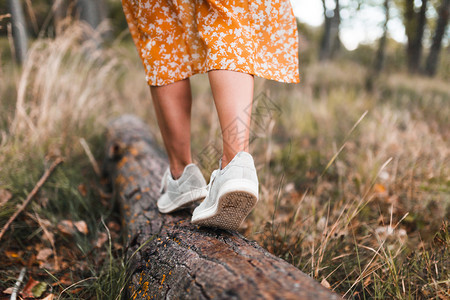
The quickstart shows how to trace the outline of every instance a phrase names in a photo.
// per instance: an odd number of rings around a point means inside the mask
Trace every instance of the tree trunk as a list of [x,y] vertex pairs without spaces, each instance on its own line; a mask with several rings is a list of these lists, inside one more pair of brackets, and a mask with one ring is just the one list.
[[425,73],[430,76],[434,76],[436,74],[439,57],[442,46],[442,42],[448,23],[450,11],[450,0],[442,0],[437,21],[436,29],[433,37],[433,41],[430,50],[426,63],[425,69]]
[[21,64],[25,62],[27,54],[28,43],[28,39],[26,25],[23,12],[23,9],[19,0],[8,0],[8,3],[11,15],[12,29],[12,34],[14,42],[15,54],[16,63]]
[[[91,29],[98,29],[99,25],[106,19],[107,15],[107,5],[105,0],[76,0],[77,2],[76,6],[78,15],[80,20],[85,22],[90,25]],[[109,29],[105,31],[105,27],[100,30],[101,36],[100,34],[101,39],[94,41],[97,43],[97,47],[100,47],[101,41],[110,38],[112,33]]]
[[79,19],[86,22],[88,24],[94,29],[98,28],[97,27],[100,23],[100,15],[98,3],[98,0],[77,0],[77,8],[79,15]]
[[420,70],[420,66],[422,54],[423,44],[422,42],[426,24],[426,15],[428,0],[423,0],[419,11],[417,14],[414,10],[414,0],[406,0],[406,11],[405,16],[406,32],[408,40],[407,47],[407,55],[408,69],[410,73],[415,73]]
[[374,62],[373,67],[368,76],[366,80],[366,89],[372,92],[375,81],[378,77],[382,70],[384,65],[386,48],[388,31],[388,24],[390,17],[389,7],[390,1],[386,0],[384,2],[385,20],[383,26],[383,34],[380,38],[378,47]]
[[339,49],[340,45],[339,33],[340,23],[340,4],[339,0],[335,0],[335,7],[333,11],[329,10],[326,5],[325,0],[322,0],[322,2],[324,13],[324,32],[322,37],[320,50],[319,55],[319,60],[322,61],[332,59]]
[[123,116],[108,125],[104,171],[114,185],[115,192],[122,207],[124,222],[127,226],[128,242],[128,254],[132,262],[130,270],[131,281],[127,287],[128,291],[127,299],[212,299],[341,299],[338,295],[325,288],[293,266],[269,253],[254,242],[248,240],[238,233],[216,229],[203,228],[190,224],[191,211],[185,210],[171,214],[160,214],[155,203],[159,195],[159,188],[161,176],[167,167],[167,160],[150,136],[148,127],[134,116]]
[[389,6],[389,0],[385,0],[384,2],[385,20],[383,26],[383,34],[380,39],[378,48],[374,64],[374,71],[377,76],[381,71],[383,69],[385,57],[387,39],[388,29],[388,23],[390,19]]

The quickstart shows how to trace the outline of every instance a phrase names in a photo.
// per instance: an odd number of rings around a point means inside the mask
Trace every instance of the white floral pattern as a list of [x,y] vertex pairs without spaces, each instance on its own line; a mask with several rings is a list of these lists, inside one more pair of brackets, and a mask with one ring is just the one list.
[[148,84],[154,86],[165,85],[201,73],[216,69],[223,69],[243,72],[278,81],[295,83],[299,82],[298,65],[298,42],[296,21],[289,0],[121,0],[130,31],[144,65]]

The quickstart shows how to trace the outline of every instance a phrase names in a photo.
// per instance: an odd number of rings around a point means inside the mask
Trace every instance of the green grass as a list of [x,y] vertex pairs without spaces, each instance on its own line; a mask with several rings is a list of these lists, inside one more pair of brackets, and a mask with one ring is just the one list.
[[[269,114],[257,116],[251,132],[257,138],[250,144],[257,166],[261,189],[259,204],[245,223],[242,232],[275,254],[291,263],[320,282],[326,280],[333,290],[349,298],[444,299],[449,296],[449,229],[450,205],[449,136],[448,125],[450,89],[444,79],[427,79],[399,73],[382,76],[372,94],[364,90],[367,71],[363,66],[346,61],[318,65],[312,61],[301,69],[303,82],[298,85],[287,85],[256,79],[255,96],[264,95],[278,107]],[[5,258],[0,267],[0,292],[14,284],[22,266],[27,267],[27,276],[50,284],[46,292],[72,299],[119,299],[127,281],[120,217],[112,198],[108,194],[80,142],[85,138],[99,165],[103,156],[105,126],[109,120],[123,113],[135,113],[148,122],[157,139],[161,141],[140,62],[129,40],[103,49],[90,48],[89,43],[79,41],[85,30],[76,25],[54,40],[34,41],[27,64],[21,68],[14,67],[8,55],[8,43],[1,43],[0,103],[0,188],[11,192],[12,198],[0,208],[1,228],[55,158],[62,157],[65,161],[55,171],[29,206],[11,226],[0,245],[0,255]],[[211,140],[220,149],[220,130],[207,80],[204,75],[192,79],[194,99],[192,131],[194,159]],[[70,235],[64,234],[58,226],[64,220],[85,221],[89,230],[87,236],[77,231]],[[55,267],[54,256],[50,256],[46,266],[35,258],[41,248],[53,248],[59,258],[59,271]],[[207,178],[213,169],[202,169]],[[94,245],[103,238],[100,248]],[[267,124],[262,131],[258,124]]]

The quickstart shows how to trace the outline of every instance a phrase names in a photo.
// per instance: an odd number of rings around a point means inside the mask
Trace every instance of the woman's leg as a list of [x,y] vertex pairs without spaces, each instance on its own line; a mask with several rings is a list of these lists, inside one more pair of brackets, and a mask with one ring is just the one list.
[[158,123],[169,159],[170,170],[174,179],[180,177],[185,167],[192,162],[190,140],[190,123],[192,99],[189,79],[185,79],[174,83],[163,86],[151,86],[151,92]]
[[212,91],[222,131],[223,143],[223,147],[222,168],[228,164],[238,152],[243,151],[248,152],[249,146],[249,140],[253,93],[254,80],[253,75],[227,70],[213,70],[208,73]]

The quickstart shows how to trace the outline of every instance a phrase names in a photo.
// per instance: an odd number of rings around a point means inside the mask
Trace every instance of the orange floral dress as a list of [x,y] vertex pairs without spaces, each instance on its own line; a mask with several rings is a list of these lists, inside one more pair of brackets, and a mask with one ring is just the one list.
[[221,69],[243,72],[278,81],[295,83],[299,82],[298,65],[298,36],[296,22],[289,0],[121,0],[130,31],[144,65],[147,83],[152,86],[161,86],[186,78],[198,73],[204,73],[210,70]]

